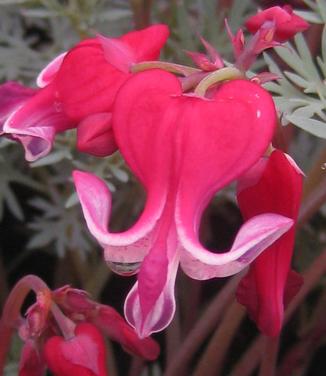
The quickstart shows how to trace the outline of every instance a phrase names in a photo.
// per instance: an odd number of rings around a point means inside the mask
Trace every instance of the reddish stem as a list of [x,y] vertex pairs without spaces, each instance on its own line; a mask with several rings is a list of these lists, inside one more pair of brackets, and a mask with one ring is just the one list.
[[23,320],[20,313],[21,308],[28,293],[32,290],[37,294],[44,293],[51,293],[47,285],[39,278],[33,275],[27,275],[18,281],[10,293],[5,304],[0,322],[0,375],[2,375],[10,345],[11,337],[14,331],[16,324],[21,320]]
[[[314,288],[326,271],[326,248],[314,261],[304,273],[303,275],[305,283],[304,284],[296,296],[292,299],[285,312],[284,324],[289,321],[295,311],[304,300],[310,291]],[[262,350],[264,343],[264,338],[261,334],[251,345],[247,351],[233,369],[231,376],[247,376],[251,374],[257,366],[262,355]]]
[[264,353],[262,357],[262,360],[259,373],[259,376],[275,376],[276,372],[277,357],[279,348],[279,337],[274,338],[268,337],[264,337]]
[[324,204],[326,200],[326,176],[309,195],[305,200],[302,205],[300,211],[299,218],[297,224],[298,227],[300,227],[310,219],[320,208]]
[[243,274],[244,273],[240,273],[231,279],[230,279],[225,286],[216,296],[204,313],[201,316],[194,327],[185,339],[179,350],[169,364],[165,373],[165,376],[178,376],[183,375],[185,369],[188,363],[191,359],[193,355],[201,345],[208,335],[216,326],[221,317],[226,305],[232,301],[234,297],[234,293]]
[[194,376],[200,376],[202,375],[209,376],[220,375],[225,357],[225,356],[234,337],[235,332],[237,331],[246,313],[245,308],[235,301],[234,301],[226,311],[225,315],[222,322],[217,328],[212,338],[211,339],[207,348],[200,360],[198,365],[194,373]]

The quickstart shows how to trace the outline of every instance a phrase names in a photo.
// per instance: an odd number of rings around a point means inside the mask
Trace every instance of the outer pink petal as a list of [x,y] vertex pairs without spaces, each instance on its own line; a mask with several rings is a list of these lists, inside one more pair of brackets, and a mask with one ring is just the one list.
[[166,42],[169,35],[169,30],[167,25],[161,24],[157,24],[148,27],[144,29],[130,32],[124,35],[119,39],[131,47],[135,56],[135,62],[139,62],[149,60],[156,60],[159,56],[162,48]]
[[105,183],[100,179],[92,174],[79,171],[74,171],[73,176],[76,188],[82,207],[85,218],[89,229],[92,234],[105,249],[105,257],[108,262],[129,263],[140,262],[147,253],[151,242],[151,233],[157,221],[160,217],[164,206],[164,199],[159,202],[150,197],[148,198],[146,206],[141,216],[136,223],[130,230],[120,233],[112,233],[108,231],[107,227],[111,210],[111,195],[109,190]]
[[[58,94],[58,98],[63,102],[63,107],[68,116],[74,120],[79,122],[86,116],[96,113],[103,112],[111,112],[113,103],[116,95],[121,85],[132,75],[126,71],[126,66],[130,66],[131,60],[135,62],[146,60],[156,59],[168,36],[168,28],[164,25],[156,25],[143,30],[131,32],[126,34],[115,41],[116,46],[111,47],[113,42],[109,46],[105,43],[105,39],[101,39],[103,43],[96,38],[87,40],[82,42],[68,52],[54,80]],[[111,63],[108,55],[115,52]],[[123,63],[126,58],[127,64]],[[115,68],[119,65],[119,69]]]
[[41,353],[36,345],[33,340],[27,340],[24,345],[21,352],[19,364],[19,376],[43,376],[46,369],[46,365]]
[[56,75],[53,83],[56,87],[58,98],[63,103],[63,108],[68,116],[77,122],[92,114],[102,112],[110,112],[116,94],[118,90],[129,76],[118,70],[108,63],[106,59],[100,42],[96,39],[83,42],[69,51]]
[[[240,302],[246,306],[251,316],[256,322],[260,330],[265,334],[271,336],[278,335],[281,329],[283,319],[285,295],[290,298],[297,291],[298,279],[294,273],[290,273],[291,258],[293,251],[295,231],[294,226],[272,245],[251,264],[249,271],[240,284],[237,294]],[[268,159],[266,166],[258,181],[242,189],[238,194],[238,200],[241,211],[245,220],[259,214],[272,211],[279,214],[290,217],[295,222],[298,214],[302,187],[302,173],[292,159],[279,150],[275,150]],[[257,170],[257,165],[252,168],[253,171]],[[289,285],[289,294],[285,293]],[[243,179],[248,180],[246,174]]]
[[191,248],[193,244],[198,244],[198,230],[202,212],[215,193],[227,184],[238,177],[258,160],[268,147],[274,131],[276,116],[275,107],[270,94],[256,84],[242,80],[236,80],[224,84],[217,90],[211,101],[203,101],[197,98],[188,98],[192,105],[183,116],[183,122],[188,125],[183,127],[183,132],[180,138],[180,181],[177,195],[175,219],[178,233],[186,249]]
[[105,344],[102,336],[98,329],[93,325],[88,323],[81,323],[76,326],[75,332],[75,336],[66,340],[63,337],[57,336],[50,337],[45,343],[44,348],[44,356],[48,366],[55,375],[66,376],[78,375],[89,376],[107,376],[105,357]]
[[[175,312],[175,303],[174,290],[175,280],[178,268],[179,260],[178,252],[169,262],[168,269],[164,287],[149,311],[150,312],[146,312],[146,317],[143,316],[142,310],[141,299],[139,291],[139,283],[137,282],[129,293],[126,299],[124,308],[125,316],[130,325],[134,327],[141,338],[148,337],[151,333],[158,332],[166,328],[172,320]],[[155,271],[159,274],[159,269]]]
[[116,100],[113,112],[113,128],[116,141],[123,156],[130,167],[148,191],[155,191],[162,196],[167,189],[172,174],[171,167],[174,163],[173,155],[174,151],[175,125],[177,113],[177,99],[171,101],[171,96],[181,94],[181,87],[178,79],[173,75],[167,72],[156,69],[134,75],[120,90]]
[[52,147],[54,137],[56,133],[70,128],[74,125],[65,115],[62,111],[60,104],[55,101],[53,89],[50,85],[40,91],[34,96],[27,101],[10,116],[6,121],[3,127],[3,131],[9,134],[14,138],[18,139],[22,144],[25,150],[25,158],[29,161],[33,161],[49,153]]
[[10,81],[0,85],[0,135],[4,134],[3,129],[3,125],[7,118],[25,102],[37,93],[37,90],[24,86],[17,82],[13,81]]
[[136,62],[136,59],[134,51],[128,44],[119,39],[115,38],[108,38],[98,34],[98,38],[102,46],[104,53],[105,59],[106,57],[107,62],[120,71],[124,73],[128,74],[130,69],[131,65]]
[[52,60],[39,74],[36,80],[37,86],[41,88],[45,87],[46,86],[53,81],[54,78],[56,74],[60,68],[65,56],[66,56],[67,52],[64,52],[59,55]]
[[121,344],[126,351],[134,355],[136,355],[148,360],[155,360],[158,356],[160,351],[159,344],[151,338],[140,339],[133,328],[129,325],[126,322],[120,314],[112,308],[108,306],[100,305],[98,308],[98,314],[92,318],[92,322],[111,339]]
[[258,31],[266,22],[274,22],[276,26],[276,31],[273,39],[279,42],[284,42],[293,37],[297,33],[306,30],[310,25],[302,18],[293,13],[292,8],[288,6],[284,6],[283,8],[279,6],[274,6],[258,13],[247,20],[245,24],[250,33],[254,33]]
[[189,237],[182,230],[178,229],[180,243],[183,247],[181,255],[181,265],[186,274],[195,279],[209,279],[215,277],[223,277],[236,274],[250,264],[256,257],[290,228],[293,224],[293,220],[283,216],[275,214],[266,214],[256,216],[247,221],[240,229],[229,252],[223,253],[213,253],[203,248],[197,240]]
[[112,128],[112,121],[111,123],[112,113],[95,113],[97,114],[90,115],[84,119],[79,124],[77,128],[77,148],[81,151],[95,156],[102,157],[110,155],[117,150],[117,146],[115,140]]

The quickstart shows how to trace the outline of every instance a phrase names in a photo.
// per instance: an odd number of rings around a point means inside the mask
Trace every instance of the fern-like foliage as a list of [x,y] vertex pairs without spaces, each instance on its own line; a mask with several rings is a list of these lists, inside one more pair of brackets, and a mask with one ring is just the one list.
[[302,34],[299,34],[295,37],[294,44],[289,43],[284,47],[275,48],[276,53],[289,69],[283,71],[269,55],[265,53],[264,57],[270,71],[277,74],[280,78],[279,82],[270,83],[265,87],[275,94],[274,98],[277,106],[282,113],[282,123],[285,124],[289,122],[314,135],[322,138],[326,138],[326,36],[326,0],[318,1],[305,1],[312,11],[303,11],[299,12],[301,16],[305,17],[308,21],[323,25],[323,31],[321,37],[321,55],[315,59],[312,55],[306,42]]

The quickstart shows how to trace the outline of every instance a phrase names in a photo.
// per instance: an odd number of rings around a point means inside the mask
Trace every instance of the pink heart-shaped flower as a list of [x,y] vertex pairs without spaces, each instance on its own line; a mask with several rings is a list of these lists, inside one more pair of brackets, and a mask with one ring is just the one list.
[[83,376],[107,376],[105,361],[105,345],[101,334],[94,325],[87,323],[82,323],[77,325],[75,331],[75,337],[67,340],[59,336],[54,336],[47,340],[44,346],[44,357],[49,368],[53,372],[55,376],[70,376],[74,375]]

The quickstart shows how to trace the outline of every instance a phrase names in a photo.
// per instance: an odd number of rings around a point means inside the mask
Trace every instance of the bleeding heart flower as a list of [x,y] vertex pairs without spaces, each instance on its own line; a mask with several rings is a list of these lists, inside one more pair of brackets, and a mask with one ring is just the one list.
[[[295,230],[292,226],[288,231],[253,261],[247,274],[242,280],[238,288],[237,295],[239,302],[246,306],[250,315],[264,334],[270,336],[277,336],[281,329],[284,311],[284,306],[296,293],[302,284],[302,278],[290,269],[294,243]],[[245,220],[263,213],[272,212],[286,216],[296,221],[298,216],[302,187],[302,173],[291,158],[277,149],[270,156],[259,161],[248,173],[241,177],[239,185],[238,200],[241,211]]]
[[47,340],[44,346],[44,357],[49,368],[53,372],[55,376],[69,376],[73,375],[84,376],[104,376],[108,375],[106,368],[105,353],[105,344],[101,334],[94,325],[87,323],[82,323],[76,326],[74,337],[68,339],[58,336],[53,336]]
[[19,367],[19,376],[43,376],[46,368],[46,364],[40,351],[36,344],[33,340],[29,340],[25,342],[25,343],[22,349],[20,358]]
[[[11,114],[19,108],[24,105],[24,103],[37,94],[37,90],[26,87],[17,82],[13,81],[6,82],[8,83],[0,85],[0,136],[4,135],[5,133],[3,129],[4,124]],[[14,134],[10,137],[19,140],[23,144],[27,144],[31,141],[29,137],[19,136]]]
[[291,7],[287,5],[283,7],[277,6],[269,8],[265,10],[259,12],[255,15],[251,17],[246,21],[245,26],[247,27],[248,31],[254,34],[266,23],[270,23],[274,24],[275,30],[273,37],[274,41],[283,43],[287,41],[293,37],[299,32],[305,31],[310,25],[302,18],[294,13]]
[[141,339],[138,337],[134,329],[129,325],[128,325],[120,314],[112,308],[104,305],[100,305],[97,310],[97,314],[91,319],[94,324],[111,339],[117,342],[129,353],[151,361],[156,360],[160,352],[160,347],[153,339],[149,337]]
[[241,228],[230,251],[222,254],[216,254],[205,249],[198,240],[198,231],[202,212],[217,191],[238,177],[258,160],[267,148],[273,133],[275,122],[275,108],[271,96],[258,85],[244,80],[236,80],[222,84],[209,99],[193,96],[184,96],[178,79],[172,74],[159,70],[154,70],[136,74],[119,91],[113,113],[113,127],[116,141],[125,160],[146,189],[147,201],[143,212],[135,225],[128,231],[121,233],[108,232],[107,225],[111,209],[111,196],[106,184],[92,174],[75,171],[74,180],[89,230],[104,248],[106,260],[113,270],[121,274],[129,275],[138,272],[138,280],[126,299],[125,314],[130,324],[134,326],[141,338],[165,328],[173,318],[175,308],[174,284],[179,262],[186,273],[193,278],[202,279],[232,275],[243,269],[269,245],[292,225],[292,220],[275,214],[265,214],[251,219]]
[[[17,282],[6,301],[0,320],[0,374],[2,375],[10,343],[10,339],[14,332],[13,328],[17,329],[19,336],[24,342],[20,360],[19,376],[43,376],[47,364],[54,374],[59,376],[72,375],[106,375],[105,366],[105,350],[101,333],[118,342],[127,352],[147,360],[153,360],[158,357],[160,350],[159,345],[151,338],[140,339],[134,330],[117,311],[110,307],[93,301],[85,291],[72,288],[68,285],[52,291],[41,279],[33,275],[27,275]],[[31,289],[36,295],[36,302],[27,310],[25,315],[21,316],[22,305]],[[57,335],[62,333],[63,337]]]
[[114,139],[108,139],[111,133],[111,123],[99,121],[94,115],[111,112],[116,93],[124,82],[132,76],[129,70],[133,64],[146,60],[157,59],[169,33],[167,26],[163,25],[153,25],[143,30],[130,32],[117,39],[113,39],[100,36],[82,41],[78,45],[54,59],[39,75],[37,82],[42,88],[22,106],[12,113],[3,126],[3,132],[24,141],[25,155],[27,160],[32,161],[44,156],[51,150],[55,134],[75,127],[85,119],[86,123],[90,126],[96,123],[96,127],[90,132],[83,122],[77,136],[83,140],[77,144],[82,145],[82,149],[95,155],[99,153],[93,145],[85,145],[85,140],[89,140],[91,134],[91,143],[99,141],[100,155],[108,155],[116,150]]
[[112,126],[112,113],[96,113],[87,117],[80,122],[77,128],[77,148],[81,151],[95,156],[102,157],[106,156],[113,153],[118,148],[115,141]]

